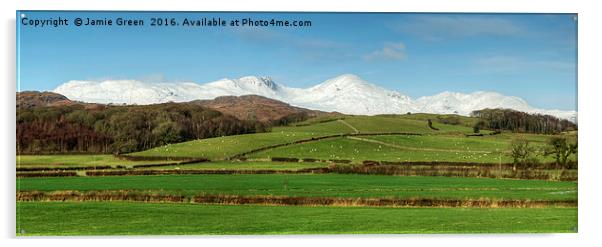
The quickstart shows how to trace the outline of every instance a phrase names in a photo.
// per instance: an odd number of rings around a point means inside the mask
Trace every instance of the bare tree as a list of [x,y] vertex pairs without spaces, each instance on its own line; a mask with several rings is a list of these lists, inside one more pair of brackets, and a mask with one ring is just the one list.
[[539,162],[535,156],[536,151],[534,147],[530,145],[530,144],[527,140],[519,139],[514,139],[511,144],[511,151],[510,155],[513,159],[513,170],[516,170],[517,166],[521,165],[527,168],[530,168],[535,165]]
[[545,151],[544,155],[548,156],[549,155],[554,155],[556,160],[557,165],[563,168],[568,168],[567,165],[568,157],[572,154],[577,154],[577,143],[569,143],[566,137],[553,137],[548,141],[549,148]]

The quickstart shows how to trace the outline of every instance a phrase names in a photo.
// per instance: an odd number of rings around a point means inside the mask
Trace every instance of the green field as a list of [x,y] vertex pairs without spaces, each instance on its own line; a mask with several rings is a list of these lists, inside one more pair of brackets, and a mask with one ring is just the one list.
[[366,160],[391,161],[443,161],[466,162],[473,162],[496,163],[500,161],[505,162],[511,161],[510,156],[491,153],[477,153],[469,151],[429,150],[430,148],[421,149],[418,145],[410,148],[400,148],[343,137],[315,142],[282,147],[256,153],[249,155],[250,158],[291,157],[307,158],[330,159],[346,159],[358,162]]
[[262,147],[287,143],[324,136],[340,134],[355,133],[355,131],[341,122],[344,121],[363,133],[401,132],[410,133],[431,134],[454,133],[470,133],[471,129],[467,127],[459,125],[450,125],[438,124],[437,127],[441,131],[435,131],[428,128],[426,121],[409,119],[401,117],[379,116],[368,117],[366,116],[350,116],[341,121],[331,121],[323,123],[312,123],[308,125],[276,127],[271,132],[211,138],[168,145],[144,151],[130,154],[134,156],[159,156],[182,157],[205,157],[213,160],[224,159],[228,157]]
[[369,175],[352,175],[330,174],[311,175],[307,174],[272,174],[268,175],[254,174],[239,174],[237,175],[176,175],[154,176],[128,176],[106,177],[26,178],[17,179],[17,189],[21,191],[56,191],[75,190],[79,191],[102,190],[126,190],[157,191],[162,193],[190,195],[203,194],[254,195],[276,195],[314,197],[414,198],[471,199],[487,198],[492,199],[568,200],[577,200],[577,182],[559,182],[535,180],[522,180],[475,178],[441,177],[412,177]]
[[17,235],[176,235],[231,234],[347,234],[438,233],[539,233],[576,232],[577,220],[577,208],[486,209],[464,208],[385,208],[363,207],[307,207],[303,206],[211,205],[167,204],[115,202],[89,202],[81,203],[49,202],[17,202]]
[[[501,163],[512,162],[512,158],[509,156],[511,139],[496,137],[464,137],[439,135],[423,136],[384,135],[380,136],[352,137],[337,138],[276,148],[252,154],[248,157],[255,158],[287,157],[330,159],[348,159],[354,161],[372,160],[387,161],[439,161],[462,162]],[[538,159],[542,162],[553,162],[554,158],[550,156],[537,155]],[[534,142],[535,147],[543,148],[545,144]],[[576,155],[571,155],[570,160],[576,160]]]
[[[459,125],[434,123],[438,131],[428,128],[425,118],[432,117],[428,115],[402,115],[396,116],[382,115],[380,116],[348,116],[341,120],[319,123],[308,121],[308,125],[276,127],[272,132],[212,138],[169,145],[132,154],[134,156],[202,157],[214,160],[220,160],[263,147],[281,144],[323,136],[342,134],[356,133],[349,125],[358,130],[360,134],[375,133],[394,133],[401,132],[422,134],[422,136],[394,135],[360,136],[332,138],[279,147],[247,155],[251,158],[289,157],[294,158],[345,159],[360,162],[364,160],[405,161],[438,161],[496,163],[513,161],[509,155],[512,141],[516,139],[528,140],[537,149],[542,150],[551,136],[547,135],[508,133],[478,137],[464,137],[473,130],[461,123],[470,123],[472,118],[462,117]],[[554,162],[553,157],[538,154],[537,158],[542,162]],[[576,160],[576,155],[572,155],[569,159]]]
[[130,166],[139,164],[158,163],[167,163],[173,161],[131,161],[123,159],[120,159],[112,155],[104,154],[99,154],[95,155],[17,155],[16,159],[17,163],[17,167],[37,167],[41,166],[46,167],[59,167],[82,166],[107,166],[105,165],[114,166],[121,165]]
[[[446,177],[438,173],[423,173],[430,176],[408,176],[341,174],[259,174],[130,176],[115,176],[97,177],[80,170],[75,177],[45,177],[17,178],[18,192],[37,191],[62,193],[103,191],[108,192],[126,192],[185,196],[188,200],[178,203],[164,203],[109,201],[89,202],[49,202],[41,200],[17,203],[17,233],[24,235],[122,235],[165,234],[169,235],[192,234],[306,234],[367,233],[468,233],[575,232],[577,223],[577,207],[557,208],[549,204],[540,204],[534,208],[498,208],[498,204],[489,208],[447,208],[425,207],[408,208],[353,206],[288,206],[187,204],[194,195],[279,196],[349,199],[365,198],[432,199],[471,201],[481,200],[561,201],[577,202],[577,182],[481,178],[463,172],[481,171],[481,165],[470,168],[448,166],[443,168],[460,171]],[[155,167],[131,168],[135,164],[156,164],[168,161],[127,161],[108,155],[17,155],[17,167],[110,166],[125,165],[131,170],[193,170],[240,170],[246,172],[273,170],[296,170],[310,168],[327,167],[336,172],[357,167],[365,160],[392,161],[503,163],[511,162],[511,142],[516,139],[527,140],[541,151],[552,135],[524,134],[504,132],[500,134],[468,137],[477,119],[452,115],[412,114],[408,115],[352,116],[312,119],[289,126],[273,127],[272,132],[210,138],[168,145],[128,155],[143,157],[166,157],[174,159],[185,157],[208,158],[209,162]],[[555,167],[537,171],[559,179],[561,173],[575,178],[576,170],[565,173]],[[319,162],[271,162],[274,157],[323,160]],[[511,167],[489,171],[499,177],[512,173]],[[350,160],[355,164],[333,164],[326,160]],[[552,162],[554,158],[538,155],[539,162]],[[33,171],[28,175],[49,174],[56,171],[42,172]],[[428,127],[426,119],[432,119],[435,130]],[[450,119],[458,123],[454,125],[441,123]],[[566,135],[574,142],[576,134]],[[421,135],[389,134],[402,132]],[[325,136],[332,136],[326,139],[314,140]],[[575,154],[569,160],[577,160]],[[290,144],[302,140],[307,142]]]
[[472,133],[472,128],[460,125],[441,124],[434,122],[433,126],[439,129],[438,131],[429,128],[426,120],[421,120],[409,119],[402,116],[384,116],[359,116],[347,117],[343,120],[358,129],[360,133],[372,133],[395,132],[417,133],[424,134],[436,134],[452,132],[465,133]]
[[207,170],[297,170],[301,169],[322,167],[326,167],[329,165],[327,163],[319,162],[275,162],[253,161],[238,162],[218,161],[213,162],[208,162],[188,164],[182,165],[168,166],[152,167],[147,169],[165,170],[174,169],[184,169]]
[[323,123],[307,126],[274,128],[272,132],[240,135],[205,139],[168,145],[132,154],[134,156],[160,156],[183,157],[202,157],[217,160],[226,158],[240,153],[249,151],[260,147],[281,144],[328,135],[348,133],[352,131],[348,127],[336,121]]
[[466,127],[471,128],[480,120],[472,117],[463,116],[454,114],[441,114],[419,113],[411,113],[413,114],[395,115],[387,115],[393,117],[398,117],[406,119],[411,119],[415,120],[426,121],[430,118],[435,124],[439,123],[440,125],[442,121],[449,121],[453,120],[457,121],[457,125],[461,125]]

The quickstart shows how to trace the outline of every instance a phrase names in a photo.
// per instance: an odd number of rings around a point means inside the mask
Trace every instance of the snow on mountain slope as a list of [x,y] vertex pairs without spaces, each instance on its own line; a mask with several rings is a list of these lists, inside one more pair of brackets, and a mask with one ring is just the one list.
[[175,102],[185,102],[200,99],[212,99],[218,96],[230,95],[237,96],[251,94],[255,94],[273,98],[277,98],[276,92],[278,85],[270,79],[266,77],[244,77],[239,79],[223,79],[202,85],[196,83],[190,82],[156,83],[147,83],[135,80],[117,80],[95,81],[70,81],[59,86],[53,92],[61,94],[71,99],[80,101],[97,103],[138,104],[152,104],[172,101]]
[[290,98],[291,103],[302,106],[313,107],[320,110],[327,111],[336,111],[349,114],[370,115],[392,113],[404,113],[409,111],[414,112],[416,111],[409,97],[396,92],[385,89],[369,83],[355,75],[345,74],[328,80],[323,83],[310,88],[306,89],[304,93]]
[[253,94],[283,101],[296,106],[325,111],[335,111],[348,114],[364,115],[387,114],[404,114],[408,112],[415,112],[469,115],[471,111],[487,108],[505,108],[534,113],[548,114],[576,122],[577,118],[577,111],[548,110],[533,108],[525,101],[518,97],[502,95],[494,92],[475,92],[470,94],[446,92],[431,96],[425,96],[414,100],[407,96],[372,84],[355,75],[349,74],[344,74],[312,87],[304,89],[288,87],[278,84],[268,77],[249,76],[236,79],[224,79],[204,84],[199,84],[192,82],[147,83],[134,80],[76,81],[69,81],[57,87],[54,91],[71,99],[85,102],[99,103],[151,104],[171,101],[176,102],[184,102],[201,99],[212,99],[216,97],[230,95],[237,96]]
[[509,108],[520,111],[527,111],[531,109],[529,105],[521,98],[510,96],[506,96],[493,92],[477,92],[468,94],[449,92],[445,92],[432,96],[426,96],[418,98],[415,102],[421,111],[426,111],[434,113],[456,113],[462,115],[469,115],[474,109],[495,108]]
[[494,92],[484,92],[480,91],[469,94],[450,92],[445,92],[432,96],[426,96],[418,98],[415,102],[419,112],[425,112],[443,114],[453,113],[461,115],[469,115],[472,111],[487,108],[506,108],[531,113],[547,114],[575,122],[577,121],[577,111],[572,111],[550,110],[540,109],[529,106],[527,102],[519,97],[507,96]]

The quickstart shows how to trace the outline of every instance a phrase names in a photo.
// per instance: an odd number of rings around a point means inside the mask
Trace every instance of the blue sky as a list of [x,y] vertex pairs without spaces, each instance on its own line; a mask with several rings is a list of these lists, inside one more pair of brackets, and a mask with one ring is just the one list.
[[[447,91],[461,92],[492,91],[524,98],[534,107],[574,110],[576,106],[576,45],[577,23],[571,14],[470,14],[334,13],[248,13],[90,12],[20,12],[30,19],[63,18],[115,18],[145,19],[146,27],[74,27],[53,27],[35,28],[18,24],[19,70],[20,90],[51,90],[69,80],[135,79],[152,82],[165,81],[191,81],[203,83],[225,78],[236,78],[248,75],[270,76],[277,82],[294,87],[308,87],[344,73],[352,73],[380,86],[401,92],[415,98]],[[187,17],[193,19],[219,17],[228,20],[247,18],[257,19],[309,20],[313,23],[310,27],[149,27],[151,17],[176,18],[180,21]]]

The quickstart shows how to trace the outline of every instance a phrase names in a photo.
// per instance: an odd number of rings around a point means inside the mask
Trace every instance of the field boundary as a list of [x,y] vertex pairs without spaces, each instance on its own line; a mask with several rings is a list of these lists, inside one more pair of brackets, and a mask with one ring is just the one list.
[[363,138],[355,136],[348,136],[347,138],[349,139],[361,141],[391,147],[397,149],[403,150],[418,151],[426,151],[445,152],[449,152],[456,153],[460,152],[465,153],[472,153],[491,154],[496,152],[487,151],[473,150],[467,150],[447,149],[425,148],[418,148],[403,146],[395,144],[377,140],[367,138]]
[[338,119],[337,121],[343,124],[353,130],[355,134],[357,134],[361,132],[356,128],[347,122],[343,119]]
[[185,203],[208,204],[243,205],[249,204],[262,205],[301,206],[335,206],[368,207],[425,207],[466,208],[534,208],[557,207],[577,207],[577,200],[516,200],[494,199],[450,199],[416,198],[401,199],[395,198],[350,198],[328,197],[301,197],[261,195],[251,196],[202,194],[189,197],[181,195],[175,195],[133,191],[117,190],[119,191],[54,191],[50,192],[32,191],[17,191],[16,200],[21,202],[44,201],[117,201]]
[[326,139],[338,138],[342,138],[352,136],[366,136],[389,135],[416,135],[420,136],[423,135],[419,133],[403,132],[385,132],[381,133],[351,133],[332,135],[317,137],[313,137],[309,139],[305,139],[292,142],[272,145],[250,150],[242,153],[237,154],[227,158],[227,160],[238,159],[247,155],[259,152],[273,149],[286,146],[311,142],[318,141]]
[[[37,166],[27,167],[17,167],[16,170],[18,172],[36,172],[59,171],[77,171],[100,170],[112,170],[127,169],[127,165],[117,165],[113,166],[107,165],[99,165],[95,166],[78,166],[56,167]],[[181,165],[194,164],[198,163],[209,162],[209,159],[190,159],[173,162],[166,163],[144,164],[132,165],[131,168],[136,169],[142,168],[161,167]]]
[[17,178],[54,177],[95,176],[142,176],[165,175],[200,175],[223,174],[329,174],[327,173],[342,174],[378,175],[397,176],[419,176],[442,177],[464,177],[506,179],[540,180],[553,181],[578,181],[577,170],[516,169],[516,170],[494,166],[470,166],[438,165],[393,165],[381,164],[375,161],[366,161],[361,165],[347,165],[333,164],[327,167],[323,167],[279,170],[279,169],[177,169],[162,170],[160,169],[154,170],[150,169],[106,170],[98,170],[86,171],[82,174],[72,171],[17,172]]

